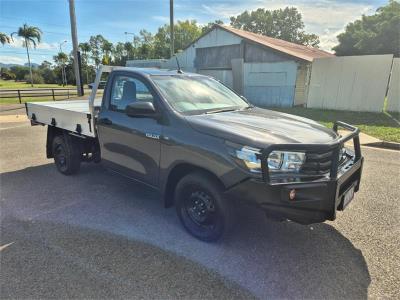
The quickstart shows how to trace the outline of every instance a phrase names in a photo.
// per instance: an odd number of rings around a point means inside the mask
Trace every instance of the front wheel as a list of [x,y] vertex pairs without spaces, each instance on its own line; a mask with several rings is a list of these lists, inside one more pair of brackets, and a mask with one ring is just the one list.
[[75,145],[70,137],[60,136],[56,136],[53,140],[52,151],[55,163],[57,168],[59,172],[65,175],[70,175],[78,172],[80,168],[81,157],[78,145]]
[[212,179],[207,173],[197,172],[185,176],[181,179],[176,188],[175,195],[175,205],[178,216],[181,222],[188,232],[195,237],[201,240],[209,242],[216,241],[225,233],[230,229],[233,223],[233,210],[232,203],[227,203],[227,201],[223,196],[223,190],[221,186],[217,181]]

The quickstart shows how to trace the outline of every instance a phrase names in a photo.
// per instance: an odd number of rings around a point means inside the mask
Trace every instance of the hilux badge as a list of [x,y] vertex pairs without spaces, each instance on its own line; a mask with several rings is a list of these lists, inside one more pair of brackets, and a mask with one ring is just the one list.
[[160,135],[152,133],[146,133],[146,137],[154,139],[160,139]]

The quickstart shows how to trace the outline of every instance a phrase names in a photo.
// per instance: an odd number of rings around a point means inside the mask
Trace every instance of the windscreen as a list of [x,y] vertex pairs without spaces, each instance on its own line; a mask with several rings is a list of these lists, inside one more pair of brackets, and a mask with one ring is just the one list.
[[186,113],[203,113],[209,111],[224,109],[240,109],[248,107],[248,103],[228,88],[217,81],[207,77],[199,76],[193,76],[171,75],[169,76],[152,76],[152,80],[160,90],[163,95],[173,108],[179,112]]

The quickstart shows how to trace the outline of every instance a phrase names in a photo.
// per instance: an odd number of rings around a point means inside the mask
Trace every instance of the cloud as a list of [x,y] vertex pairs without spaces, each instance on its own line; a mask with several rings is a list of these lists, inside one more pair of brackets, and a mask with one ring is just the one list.
[[22,48],[23,46],[23,42],[22,38],[16,37],[14,37],[8,45],[9,46],[15,48]]
[[[37,45],[36,49],[47,50],[57,50],[59,46],[57,42],[51,43],[42,42],[38,44]],[[23,45],[23,39],[19,37],[14,37],[13,39],[8,46],[12,47],[13,48],[24,48]],[[32,43],[31,46],[32,47],[33,47]]]
[[18,57],[16,56],[0,55],[0,61],[1,63],[10,64],[20,64],[22,65],[27,62],[27,59],[25,58]]
[[216,18],[220,18],[229,21],[229,17],[237,15],[246,10],[250,11],[261,7],[270,10],[281,8],[288,6],[297,8],[302,14],[307,32],[319,34],[321,43],[320,47],[326,50],[330,50],[337,42],[336,36],[345,29],[346,24],[360,18],[362,14],[371,14],[377,8],[369,3],[345,1],[321,0],[310,1],[300,0],[296,1],[282,0],[248,0],[240,2],[231,2],[219,3],[207,5],[203,4],[201,7],[203,12]]
[[108,21],[104,23],[104,25],[112,28],[125,30],[132,31],[133,29],[137,29],[139,26],[141,29],[142,24],[134,22],[128,21]]
[[169,23],[170,19],[169,21],[169,17],[165,16],[153,16],[152,19],[158,21],[164,22],[165,23]]
[[53,42],[55,43],[49,43],[41,42],[41,43],[37,45],[37,49],[48,50],[55,50],[59,49],[59,43]]

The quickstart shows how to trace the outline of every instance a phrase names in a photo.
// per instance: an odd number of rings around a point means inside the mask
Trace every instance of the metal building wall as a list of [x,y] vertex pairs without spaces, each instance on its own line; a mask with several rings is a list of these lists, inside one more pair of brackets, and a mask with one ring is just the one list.
[[220,81],[231,88],[233,88],[233,75],[232,70],[199,70],[198,73],[203,75],[210,76]]
[[241,48],[240,44],[236,44],[234,45],[229,45],[213,47],[196,48],[196,53],[195,66],[198,70],[205,69],[232,69],[231,60],[237,58],[241,58],[241,52],[240,48]]
[[294,60],[294,58],[272,49],[266,49],[266,48],[259,45],[256,45],[252,43],[246,42],[244,45],[244,58],[245,62],[249,63],[270,62],[281,62],[290,61]]
[[234,45],[240,44],[242,40],[241,38],[218,28],[216,28],[201,38],[183,51],[177,55],[182,66],[184,68],[193,70],[197,68],[195,66],[196,52],[196,48],[202,48],[223,46]]

